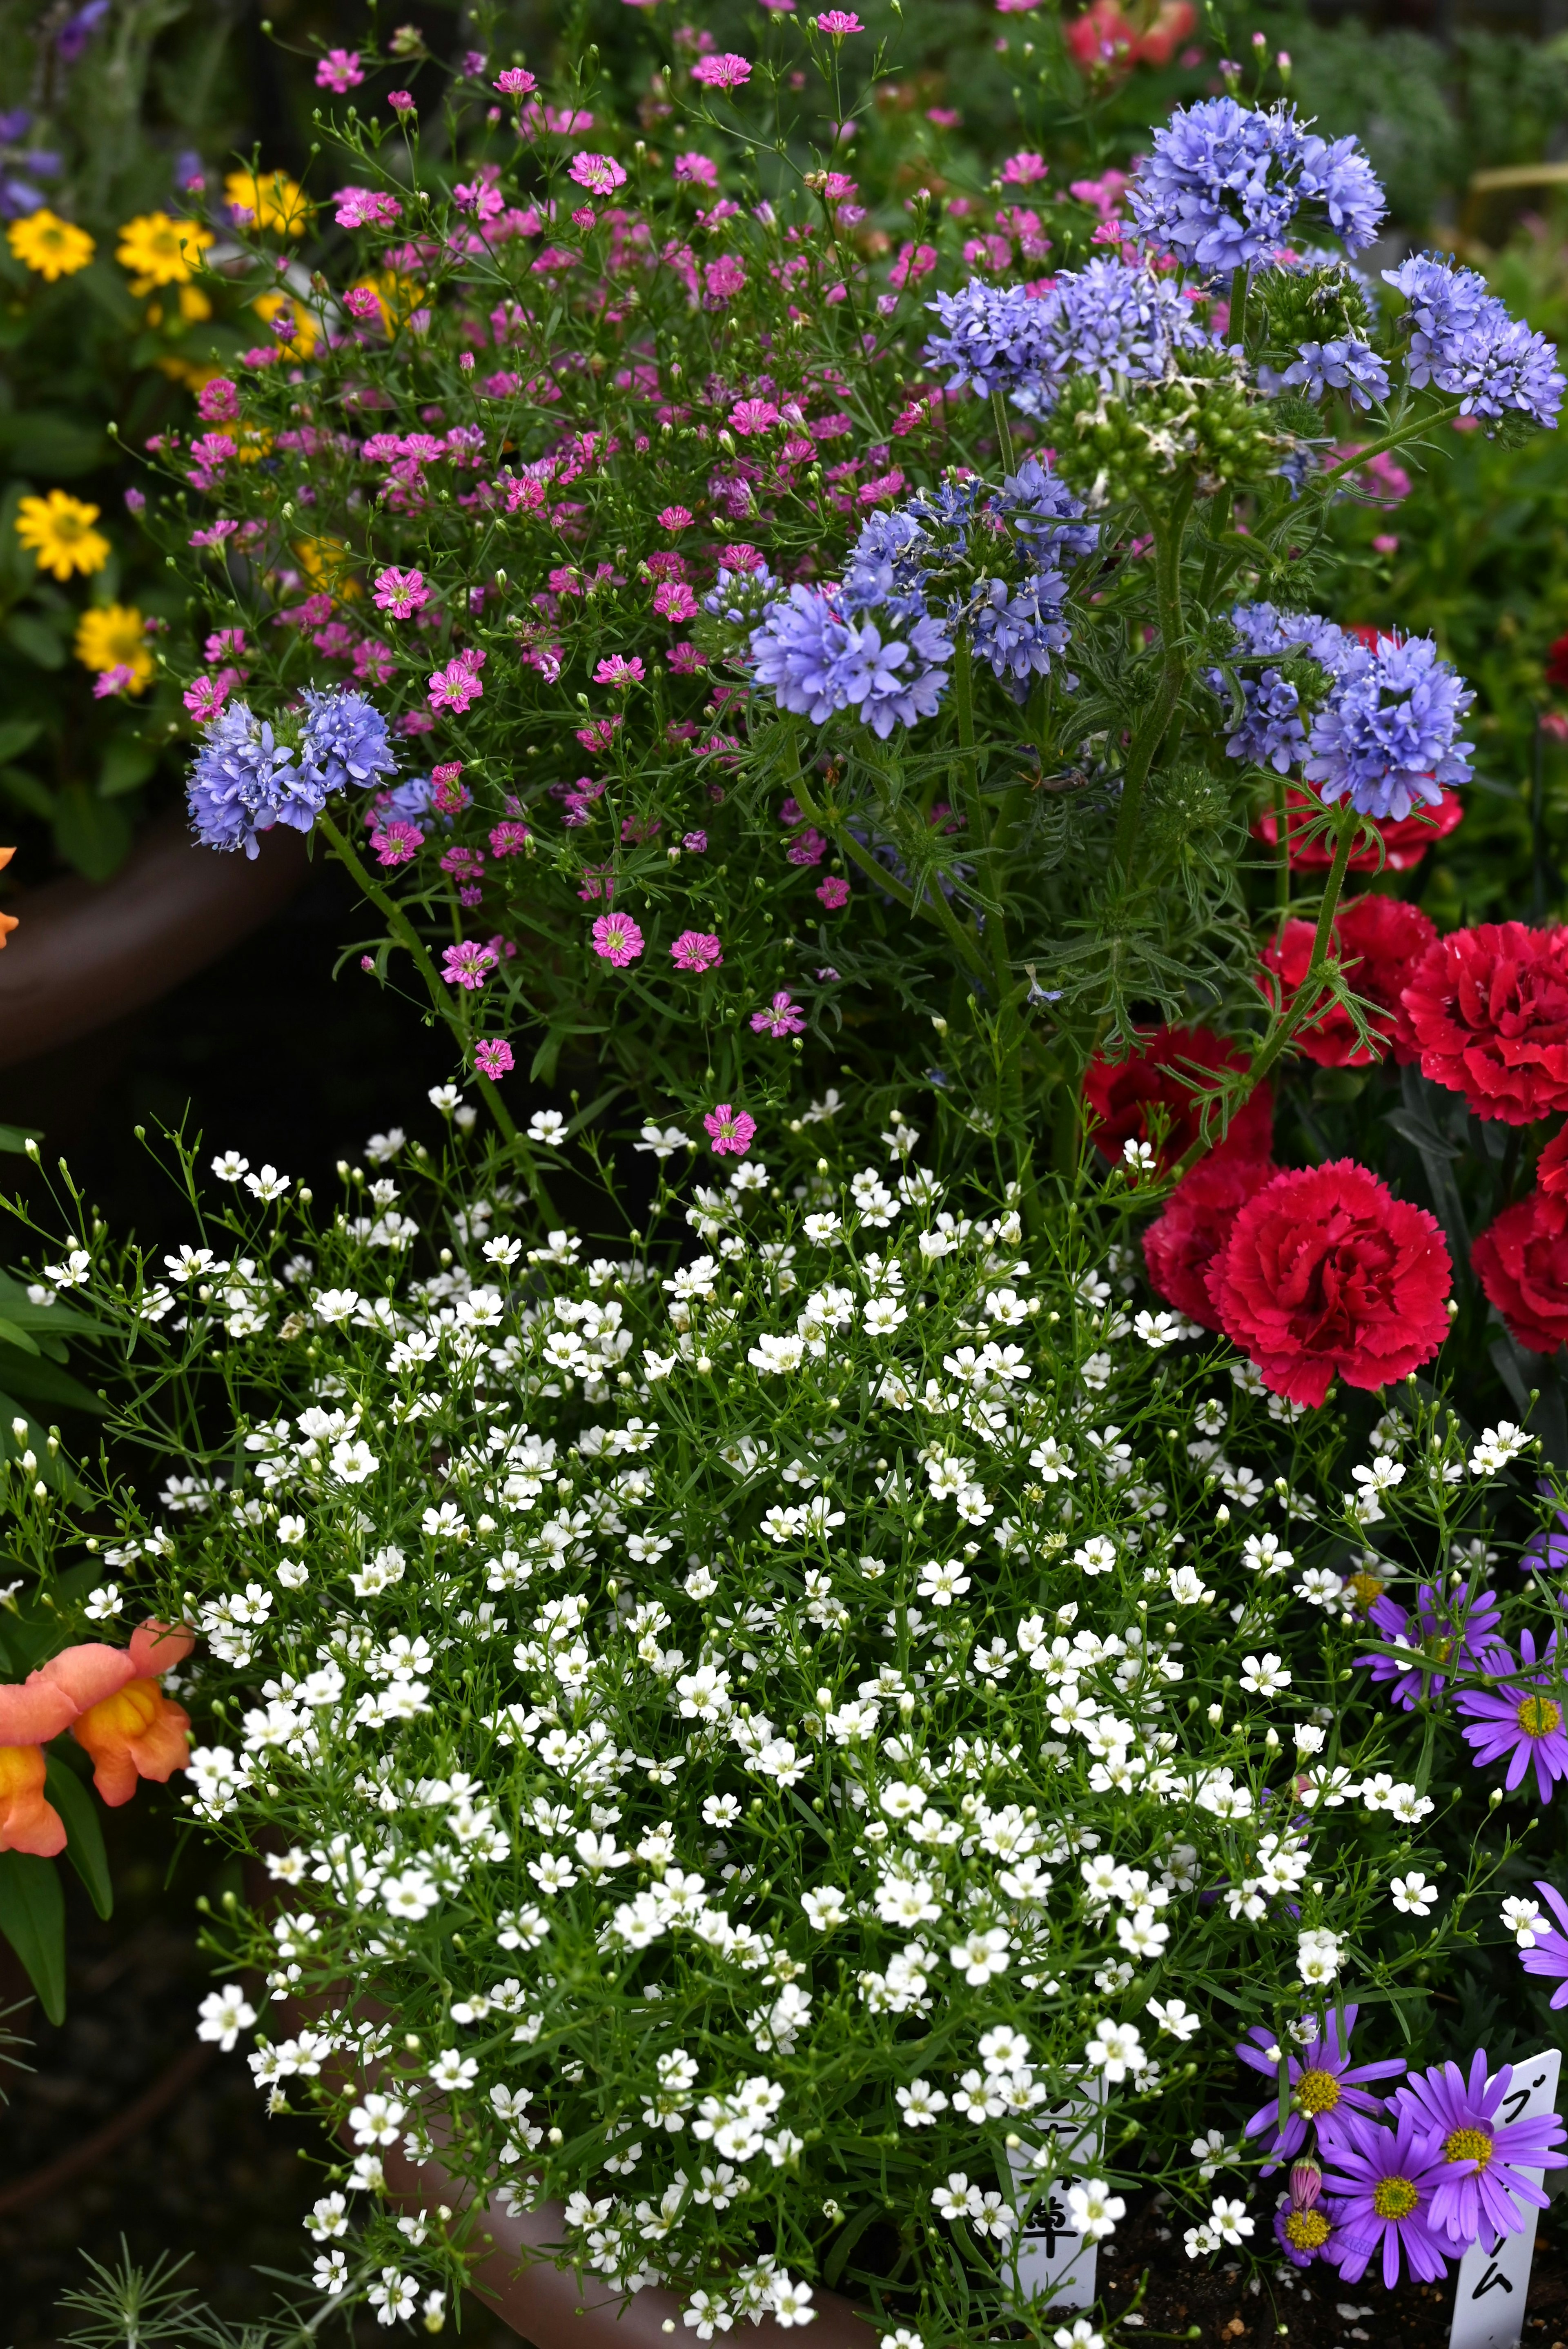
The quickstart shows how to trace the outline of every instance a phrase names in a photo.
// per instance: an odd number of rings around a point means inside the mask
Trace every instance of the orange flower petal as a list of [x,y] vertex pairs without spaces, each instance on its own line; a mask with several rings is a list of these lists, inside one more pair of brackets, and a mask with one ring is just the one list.
[[66,1847],[67,1831],[59,1816],[45,1797],[46,1758],[39,1744],[0,1745],[0,1850],[16,1850],[52,1858]]
[[195,1635],[185,1627],[168,1627],[151,1618],[133,1633],[128,1653],[138,1676],[155,1677],[177,1666],[192,1651]]
[[105,1804],[114,1808],[131,1799],[139,1776],[162,1783],[176,1770],[187,1766],[189,1719],[182,1708],[165,1697],[155,1681],[139,1677],[88,1710],[71,1724],[71,1734],[95,1761],[94,1783]]

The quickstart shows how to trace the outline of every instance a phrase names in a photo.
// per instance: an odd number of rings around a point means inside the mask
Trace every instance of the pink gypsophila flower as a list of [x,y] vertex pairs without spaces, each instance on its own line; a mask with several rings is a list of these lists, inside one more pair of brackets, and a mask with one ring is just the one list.
[[456,985],[469,990],[475,990],[483,987],[490,975],[497,967],[499,958],[493,947],[476,942],[463,942],[444,948],[442,977],[448,984]]
[[1047,177],[1047,167],[1044,158],[1036,151],[1021,150],[1004,162],[1001,175],[1005,184],[1028,186],[1043,181]]
[[217,378],[203,385],[198,395],[198,409],[203,419],[212,424],[235,420],[239,414],[239,403],[236,387],[228,378]]
[[584,151],[576,156],[568,168],[568,176],[577,184],[595,194],[608,195],[626,182],[627,173],[618,161],[607,156]]
[[717,936],[687,929],[674,940],[669,951],[678,968],[699,972],[719,967],[722,961],[722,943]]
[[928,244],[905,243],[889,272],[889,285],[900,290],[909,284],[929,274],[936,267],[938,257],[935,248]]
[[333,199],[337,225],[350,229],[390,224],[401,216],[402,207],[396,198],[381,191],[351,187],[338,191]]
[[713,1154],[743,1156],[748,1153],[756,1132],[756,1123],[750,1113],[737,1110],[730,1104],[721,1103],[704,1116],[703,1124],[710,1137]]
[[395,867],[412,860],[423,846],[423,837],[417,825],[405,819],[394,818],[385,823],[372,834],[371,846],[382,867]]
[[654,613],[672,623],[680,623],[692,618],[698,611],[697,601],[691,588],[681,582],[665,582],[656,589],[653,603]]
[[639,957],[644,950],[644,938],[639,927],[628,916],[612,913],[599,916],[593,924],[591,935],[594,954],[621,968]]
[[215,677],[201,676],[183,690],[182,700],[187,710],[198,724],[209,724],[221,711],[234,684],[240,681],[240,672],[231,667],[223,669]]
[[705,265],[704,279],[709,298],[716,304],[725,303],[740,292],[747,280],[743,264],[732,255],[722,255]]
[[657,519],[661,528],[671,533],[677,533],[692,526],[695,517],[690,510],[681,505],[671,505],[661,510]]
[[358,54],[340,48],[329,50],[317,65],[315,78],[317,87],[343,94],[361,84],[365,78]]
[[865,27],[855,13],[834,9],[822,13],[816,20],[819,29],[836,39],[864,31]]
[[399,618],[407,618],[430,601],[430,591],[420,571],[391,567],[379,572],[375,582],[373,598],[377,606]]
[[681,846],[690,854],[705,854],[709,844],[706,831],[695,830],[684,834]]
[[470,658],[460,656],[448,663],[446,667],[432,673],[430,678],[428,699],[432,709],[446,709],[461,715],[483,694],[483,687]]
[[128,665],[118,664],[98,676],[94,683],[93,689],[94,698],[101,699],[120,697],[135,679],[135,670]]
[[601,659],[595,668],[595,681],[618,689],[626,689],[644,680],[645,671],[640,657],[616,654]]
[[838,911],[848,902],[851,893],[849,882],[845,877],[829,875],[817,885],[815,895],[828,911]]
[[511,1046],[504,1040],[484,1040],[476,1044],[474,1055],[475,1071],[479,1075],[494,1081],[512,1071],[514,1065],[514,1058]]
[[504,69],[495,79],[493,86],[496,91],[505,97],[519,100],[537,88],[536,78],[527,69],[514,67]]
[[737,401],[731,409],[728,421],[732,430],[742,437],[764,432],[780,420],[780,411],[776,404],[770,400],[749,398]]
[[500,858],[525,852],[531,835],[529,827],[524,822],[506,821],[493,826],[488,835],[493,856]]
[[690,151],[677,156],[672,169],[677,183],[696,183],[711,191],[718,190],[719,182],[719,167],[713,160],[703,154]]
[[417,110],[411,93],[405,90],[395,90],[388,93],[386,102],[389,109],[400,117]]
[[808,828],[802,836],[794,842],[786,852],[789,862],[798,866],[812,866],[820,863],[829,845],[826,837],[814,828]]
[[787,991],[780,991],[774,995],[769,1007],[752,1015],[750,1024],[754,1033],[768,1034],[776,1039],[802,1032],[805,1023],[800,1009],[794,1006]]
[[705,657],[697,646],[689,642],[679,642],[670,647],[666,654],[667,665],[678,675],[694,674],[705,666]]
[[749,61],[734,52],[701,57],[691,68],[691,78],[705,88],[724,90],[743,87],[751,78],[753,69]]

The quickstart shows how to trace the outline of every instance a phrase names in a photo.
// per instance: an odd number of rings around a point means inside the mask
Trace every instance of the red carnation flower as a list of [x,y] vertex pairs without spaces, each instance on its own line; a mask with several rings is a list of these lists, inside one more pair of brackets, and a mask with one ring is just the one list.
[[1498,1309],[1511,1335],[1522,1348],[1543,1354],[1556,1351],[1568,1342],[1568,1204],[1539,1190],[1503,1211],[1472,1246],[1471,1265],[1489,1301]]
[[1568,1197],[1568,1127],[1564,1127],[1542,1150],[1537,1162],[1536,1177],[1538,1186],[1543,1193],[1554,1197]]
[[[1386,869],[1400,872],[1416,868],[1433,844],[1446,837],[1463,821],[1463,806],[1456,791],[1445,787],[1439,805],[1417,807],[1406,819],[1375,819],[1375,828],[1383,837]],[[1326,812],[1311,788],[1292,783],[1287,793],[1287,825],[1290,836],[1290,864],[1293,870],[1327,869],[1334,858],[1333,834],[1308,843],[1303,836],[1306,819]],[[1272,806],[1258,816],[1251,827],[1254,836],[1272,847],[1277,843],[1278,825]],[[1369,844],[1352,853],[1347,868],[1349,872],[1376,872],[1379,863],[1376,850]]]
[[1568,686],[1568,634],[1554,640],[1548,650],[1544,670],[1545,681],[1551,686],[1561,688]]
[[1223,1331],[1257,1364],[1266,1386],[1293,1402],[1319,1406],[1336,1373],[1352,1386],[1373,1390],[1405,1375],[1437,1354],[1447,1332],[1451,1264],[1440,1228],[1430,1214],[1396,1198],[1380,1180],[1352,1160],[1279,1174],[1240,1210],[1228,1246],[1209,1272],[1210,1295]]
[[[1376,894],[1344,903],[1335,916],[1334,931],[1345,980],[1355,993],[1377,1006],[1385,1016],[1369,1020],[1370,1031],[1382,1041],[1376,1049],[1359,1046],[1347,1011],[1335,1003],[1295,1032],[1294,1043],[1311,1061],[1326,1067],[1362,1066],[1382,1058],[1391,1043],[1396,1060],[1403,1064],[1417,1057],[1399,999],[1412,966],[1436,939],[1435,926],[1417,907]],[[1298,919],[1286,922],[1282,937],[1265,948],[1262,959],[1267,968],[1280,975],[1287,1005],[1306,978],[1315,933],[1314,923]]]
[[[1177,1163],[1199,1138],[1201,1100],[1195,1088],[1199,1072],[1245,1069],[1248,1056],[1241,1048],[1205,1028],[1163,1027],[1142,1040],[1137,1051],[1115,1063],[1100,1057],[1090,1063],[1084,1080],[1084,1100],[1096,1120],[1092,1137],[1102,1155],[1114,1162],[1120,1159],[1124,1144],[1129,1138],[1156,1143],[1160,1171]],[[1253,1091],[1233,1118],[1223,1140],[1215,1142],[1212,1154],[1265,1159],[1272,1143],[1272,1092],[1266,1081]],[[1155,1112],[1163,1112],[1163,1130],[1158,1140],[1152,1125],[1161,1122]]]
[[1401,999],[1425,1076],[1461,1094],[1476,1116],[1521,1126],[1568,1105],[1568,929],[1536,930],[1513,921],[1456,932],[1432,945],[1409,976]]
[[1193,1166],[1177,1187],[1161,1215],[1145,1230],[1143,1247],[1149,1280],[1159,1296],[1204,1328],[1218,1330],[1221,1325],[1208,1290],[1208,1274],[1214,1258],[1228,1244],[1238,1211],[1278,1173],[1270,1161],[1210,1154]]

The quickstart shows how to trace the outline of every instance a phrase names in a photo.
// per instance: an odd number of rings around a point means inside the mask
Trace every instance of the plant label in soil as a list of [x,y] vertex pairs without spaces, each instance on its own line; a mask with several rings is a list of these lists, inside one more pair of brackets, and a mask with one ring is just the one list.
[[[1017,2296],[1021,2301],[1049,2296],[1052,2308],[1072,2309],[1092,2305],[1096,2295],[1097,2249],[1072,2222],[1067,2199],[1070,2189],[1097,2166],[1105,2082],[1103,2074],[1079,2094],[1031,2116],[1046,2146],[1054,2145],[1050,2187],[1032,2203],[1021,2232],[1016,2253]],[[1028,2150],[1022,2147],[1009,2156],[1015,2194],[1021,2203],[1041,2176]]]
[[[1516,2349],[1521,2339],[1536,2231],[1536,2211],[1527,2209],[1522,2230],[1492,2241],[1484,2237],[1465,2254],[1458,2272],[1455,2310],[1449,2339],[1450,2349]],[[1509,2122],[1551,2113],[1555,2109],[1561,2057],[1556,2049],[1514,2065],[1510,2090],[1500,2109],[1499,2118]],[[1521,2173],[1539,2186],[1545,2173],[1530,2168]]]

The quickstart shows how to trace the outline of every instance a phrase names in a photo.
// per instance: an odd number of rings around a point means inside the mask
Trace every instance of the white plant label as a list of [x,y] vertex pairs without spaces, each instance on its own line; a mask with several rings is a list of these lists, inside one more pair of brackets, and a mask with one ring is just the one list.
[[[1521,2339],[1536,2231],[1537,2210],[1531,2207],[1524,2211],[1525,2225],[1520,2231],[1491,2240],[1484,2237],[1466,2253],[1459,2268],[1449,2349],[1517,2349]],[[1514,2064],[1510,2090],[1499,2110],[1498,2120],[1507,2122],[1546,2115],[1555,2110],[1561,2057],[1554,2048],[1532,2060]],[[1521,2173],[1540,2186],[1545,2173],[1527,2168]]]
[[[1095,2171],[1099,2163],[1105,2083],[1101,2074],[1085,2090],[1055,2106],[1039,2108],[1030,2118],[1035,2127],[1054,2132],[1059,2169],[1047,2192],[1033,2202],[1018,2240],[1016,2254],[1017,2295],[1022,2301],[1050,2296],[1050,2306],[1065,2310],[1092,2306],[1096,2296],[1097,2244],[1085,2240],[1072,2223],[1066,2199],[1069,2188]],[[1039,2176],[1023,2148],[1009,2156],[1016,2196],[1021,2202]]]

